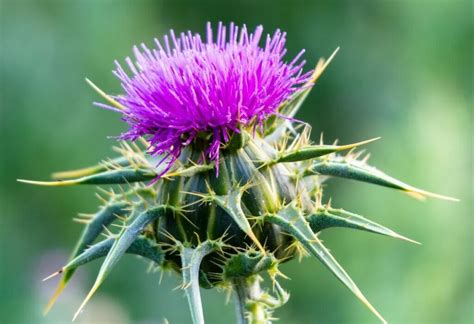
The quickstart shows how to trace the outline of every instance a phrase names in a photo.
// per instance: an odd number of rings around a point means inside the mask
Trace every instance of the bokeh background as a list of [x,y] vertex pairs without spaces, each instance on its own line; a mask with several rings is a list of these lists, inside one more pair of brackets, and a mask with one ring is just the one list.
[[[0,222],[1,244],[0,323],[69,323],[74,312],[93,282],[99,263],[82,268],[48,317],[42,317],[41,310],[52,292],[55,282],[42,283],[41,279],[63,264],[82,229],[71,220],[79,212],[94,212],[98,203],[90,187],[42,188],[16,183],[15,178],[47,179],[52,171],[81,167],[113,154],[110,148],[115,142],[107,136],[119,134],[125,128],[117,115],[90,105],[98,96],[83,82],[86,75],[111,94],[119,91],[119,84],[111,73],[114,58],[121,60],[131,53],[132,45],[160,37],[169,29],[203,32],[207,21],[245,23],[251,28],[262,23],[270,33],[277,27],[287,31],[290,56],[305,47],[309,69],[322,56],[327,57],[338,45],[342,49],[310,95],[298,117],[313,124],[315,140],[322,131],[329,142],[339,137],[343,144],[381,135],[382,140],[370,145],[373,164],[393,175],[420,187],[461,198],[460,204],[431,200],[419,202],[401,193],[360,183],[333,181],[328,193],[335,205],[369,217],[423,243],[417,246],[375,235],[342,230],[327,231],[322,237],[368,297],[390,323],[473,323],[473,176],[472,172],[473,126],[473,10],[471,1],[452,0],[374,1],[98,1],[46,1],[0,0],[1,51]],[[183,292],[172,289],[179,284],[177,277],[165,275],[160,285],[160,273],[146,274],[146,262],[127,256],[105,283],[79,319],[78,323],[160,323],[167,319],[171,323],[189,323],[190,318]],[[376,319],[330,274],[316,260],[308,259],[301,263],[291,262],[282,269],[292,279],[283,283],[293,297],[276,315],[284,323],[377,323]],[[234,321],[233,307],[225,303],[225,294],[207,290],[203,296],[207,323],[229,323]]]

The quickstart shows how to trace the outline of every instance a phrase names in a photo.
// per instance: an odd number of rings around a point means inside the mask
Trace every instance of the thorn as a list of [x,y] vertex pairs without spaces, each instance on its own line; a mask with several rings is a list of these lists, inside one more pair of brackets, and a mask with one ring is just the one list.
[[91,298],[96,291],[100,285],[100,281],[96,281],[94,285],[82,303],[74,315],[72,321],[74,322],[78,316],[80,314],[87,303]]
[[48,276],[43,279],[42,278],[42,282],[44,282],[62,273],[63,272],[63,268],[61,268],[61,269]]
[[381,315],[370,303],[365,297],[358,289],[355,293],[356,293],[356,295],[362,302],[367,307],[380,319],[383,324],[387,324],[387,322]]
[[366,164],[369,159],[371,155],[369,152],[361,161],[363,164]]
[[345,157],[344,158],[346,162],[350,164],[354,158],[354,154],[356,150],[356,147],[352,147],[347,153]]
[[104,226],[102,226],[104,230],[106,233],[106,237],[113,237],[114,235],[107,227],[103,225]]
[[98,190],[102,193],[110,197],[113,197],[115,195],[113,191],[109,191],[99,186],[96,186],[97,190]]
[[162,269],[161,268],[159,280],[159,285],[161,285],[163,278],[164,274],[164,270]]
[[49,181],[38,181],[22,179],[17,179],[18,182],[29,184],[44,186],[65,186],[74,184],[78,183],[74,180],[69,180]]
[[354,154],[352,158],[356,160],[359,160],[360,156],[364,153],[364,150],[361,150],[357,152],[354,152]]
[[150,145],[150,144],[145,138],[141,137],[138,138],[138,139],[142,144],[143,145],[146,147],[149,147]]
[[182,289],[183,289],[183,287],[184,283],[181,283],[176,286],[177,287],[172,288],[172,291],[176,291]]
[[333,59],[341,47],[337,47],[336,49],[327,60],[321,59],[318,62],[311,78],[309,82],[314,84],[319,78]]
[[126,223],[128,219],[127,217],[122,216],[118,214],[114,214],[114,215],[118,220],[123,222]]
[[131,144],[134,149],[135,153],[140,154],[142,153],[142,149],[135,143],[137,142],[131,142]]
[[109,202],[104,198],[98,193],[95,194],[95,195],[102,203],[106,204]]
[[422,245],[423,244],[419,242],[408,238],[399,234],[394,232],[393,234],[392,232],[392,236],[395,238],[397,238],[404,241],[418,245]]
[[77,218],[73,218],[72,220],[77,223],[87,225],[92,221],[89,219]]
[[340,146],[340,149],[343,150],[347,149],[351,149],[352,150],[348,152],[350,153],[354,150],[353,149],[359,146],[365,145],[378,140],[382,138],[380,137],[377,137],[370,139],[354,143],[346,145],[344,145]]
[[85,213],[79,213],[77,214],[79,217],[91,219],[95,217],[96,215],[97,214]]
[[52,308],[54,305],[56,301],[64,289],[65,287],[65,283],[62,281],[61,280],[55,291],[53,295],[48,302],[43,311],[43,316],[46,316]]
[[122,144],[119,144],[119,146],[114,146],[116,145],[112,146],[112,150],[115,152],[120,154],[123,155],[123,150],[120,146]]
[[460,202],[460,199],[452,197],[442,195],[422,190],[414,188],[411,188],[405,192],[408,192],[406,193],[418,199],[423,200],[427,197],[440,199],[443,200],[455,202]]
[[122,196],[122,197],[128,204],[133,205],[133,202],[129,199],[128,195],[124,189],[122,185],[119,185],[120,192]]
[[101,96],[107,101],[115,107],[120,110],[125,110],[125,107],[118,102],[110,96],[103,91],[91,81],[87,78],[85,78],[85,81]]
[[97,166],[90,166],[92,167],[88,167],[80,169],[68,171],[61,171],[52,173],[51,176],[52,178],[57,180],[64,179],[76,178],[88,175],[92,173],[96,170]]
[[112,224],[109,226],[112,226],[116,228],[119,228],[121,230],[125,228],[127,226],[123,224]]

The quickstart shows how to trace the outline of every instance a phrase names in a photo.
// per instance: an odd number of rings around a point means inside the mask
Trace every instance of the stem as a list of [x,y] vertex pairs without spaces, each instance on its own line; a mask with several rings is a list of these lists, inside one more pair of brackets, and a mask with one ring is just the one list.
[[233,281],[233,285],[235,293],[235,305],[238,324],[265,324],[270,323],[271,315],[268,308],[264,303],[260,302],[261,297],[263,293],[260,286],[261,276],[252,276],[245,278],[238,278]]
[[234,290],[235,296],[235,307],[237,319],[237,324],[246,324],[247,322],[245,316],[246,307],[245,302],[246,300],[245,283],[242,282],[246,279],[236,279],[233,283]]
[[204,324],[204,317],[200,292],[199,279],[199,271],[202,260],[205,256],[212,252],[215,246],[213,242],[209,241],[206,241],[194,248],[181,247],[181,255],[182,269],[183,283],[191,313],[193,324]]

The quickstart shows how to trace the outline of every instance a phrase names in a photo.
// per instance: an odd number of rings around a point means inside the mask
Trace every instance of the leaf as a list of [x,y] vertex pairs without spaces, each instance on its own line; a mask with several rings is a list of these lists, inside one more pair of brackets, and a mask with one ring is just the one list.
[[[122,202],[113,203],[106,206],[93,217],[85,227],[80,238],[75,247],[71,255],[70,260],[74,259],[79,255],[89,246],[93,243],[103,230],[106,227],[114,221],[119,216],[123,216],[127,214],[126,208],[129,204]],[[73,275],[75,270],[76,269],[68,269],[63,272],[63,275],[52,297],[45,308],[44,314],[47,314],[51,309]]]
[[212,252],[218,247],[215,241],[206,241],[194,248],[181,247],[182,277],[183,275],[183,287],[185,290],[193,321],[194,324],[204,324],[204,318],[200,293],[199,281],[200,267],[202,261],[205,256]]
[[417,198],[422,199],[426,197],[430,197],[452,201],[458,201],[458,199],[445,196],[425,191],[406,184],[394,178],[389,176],[373,167],[371,167],[361,161],[355,160],[348,162],[338,158],[338,159],[319,162],[314,163],[304,175],[324,175],[345,178],[374,184],[395,189],[401,190]]
[[251,227],[246,216],[243,211],[241,205],[241,200],[243,192],[244,191],[234,190],[225,195],[213,195],[211,198],[214,202],[228,213],[237,224],[256,245],[262,252],[266,252],[263,247],[253,232]]
[[304,147],[286,152],[285,152],[279,157],[275,161],[276,163],[295,162],[307,160],[312,159],[333,153],[351,149],[359,146],[367,144],[380,139],[379,137],[355,143],[341,146],[333,145],[315,145]]
[[103,282],[116,264],[144,229],[146,226],[158,218],[166,214],[166,211],[172,209],[172,207],[164,205],[159,205],[143,212],[134,219],[131,224],[126,226],[119,235],[106,257],[100,269],[96,280],[92,288],[75,314],[73,320],[74,321],[98,288]]
[[107,171],[74,179],[54,181],[37,181],[18,179],[19,182],[44,186],[67,186],[87,184],[101,185],[110,184],[126,184],[136,182],[141,182],[154,179],[158,176],[154,171],[141,169],[123,169],[121,170]]
[[150,260],[154,262],[160,266],[164,261],[165,254],[154,240],[148,238],[142,235],[137,238],[127,250],[126,253],[133,254],[137,255]]
[[[106,256],[111,249],[116,239],[114,238],[108,238],[91,246],[69,262],[58,271],[49,276],[42,281],[45,281],[57,275],[68,271],[72,271],[83,265],[102,257]],[[158,264],[162,263],[164,259],[164,254],[159,247],[157,243],[143,236],[137,238],[127,250],[126,253],[138,255],[151,260]]]
[[325,229],[333,227],[342,227],[356,229],[384,235],[403,240],[416,244],[420,244],[420,243],[405,237],[381,225],[356,214],[340,209],[336,209],[328,207],[323,208],[319,208],[315,214],[309,215],[306,219],[314,233],[317,233]]
[[368,301],[356,285],[345,271],[334,258],[326,248],[312,231],[308,223],[300,212],[295,206],[290,205],[276,214],[264,216],[264,220],[280,226],[302,244],[307,251],[321,261],[343,284],[353,292],[355,296],[365,304],[381,321],[385,323],[385,321],[377,311]]
[[130,166],[130,159],[124,156],[120,156],[120,157],[113,159],[110,161],[105,161],[96,165],[88,167],[75,170],[65,171],[56,172],[52,174],[53,179],[59,180],[70,179],[87,176],[103,172],[108,170],[107,164],[115,165],[123,167],[127,167]]
[[[124,169],[107,171],[96,173],[86,176],[78,177],[80,178],[52,181],[38,181],[18,179],[19,182],[43,186],[67,186],[87,184],[101,185],[112,184],[126,184],[136,182],[141,182],[155,179],[159,176],[155,171],[148,169],[138,169],[126,168]],[[189,167],[177,169],[162,176],[163,178],[167,178],[180,176],[185,177],[190,177],[198,173],[207,171],[214,168],[214,164],[207,165],[194,165]],[[82,170],[77,170],[77,174],[93,172],[87,168]],[[71,174],[75,172],[71,170]]]

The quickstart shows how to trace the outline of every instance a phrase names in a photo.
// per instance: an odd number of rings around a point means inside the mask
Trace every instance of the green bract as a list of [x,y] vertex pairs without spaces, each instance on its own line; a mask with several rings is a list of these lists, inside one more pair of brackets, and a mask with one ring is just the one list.
[[[315,144],[309,140],[310,126],[295,124],[286,119],[271,117],[266,121],[262,132],[251,127],[233,135],[227,146],[222,148],[219,162],[197,164],[204,152],[198,141],[184,148],[177,162],[156,182],[149,184],[161,172],[155,168],[157,161],[145,154],[139,145],[123,143],[118,150],[120,156],[85,169],[54,174],[57,181],[48,182],[22,181],[41,185],[58,186],[89,184],[111,186],[101,190],[103,205],[97,214],[78,219],[86,225],[68,263],[55,274],[62,273],[62,279],[47,309],[49,310],[72,276],[76,268],[98,258],[105,258],[95,283],[78,311],[76,316],[125,253],[136,254],[165,269],[172,269],[182,276],[182,287],[186,293],[194,323],[204,323],[200,294],[200,288],[227,287],[235,292],[238,323],[267,323],[272,321],[272,311],[287,301],[289,296],[280,286],[279,279],[284,276],[279,270],[279,264],[307,254],[315,257],[383,322],[382,317],[370,304],[353,281],[318,238],[318,233],[332,227],[343,227],[375,233],[414,242],[383,226],[357,215],[322,202],[322,183],[331,177],[352,179],[397,189],[419,198],[429,196],[453,200],[409,186],[368,165],[354,149],[372,140],[342,146]],[[279,107],[279,113],[293,117],[310,90],[308,86]],[[266,271],[273,282],[273,293],[260,289],[261,275]],[[327,64],[320,61],[310,82],[315,82]],[[114,224],[120,227],[119,233],[107,230]],[[108,234],[105,240],[97,240],[102,233]],[[219,163],[219,173],[216,177],[216,163]]]

